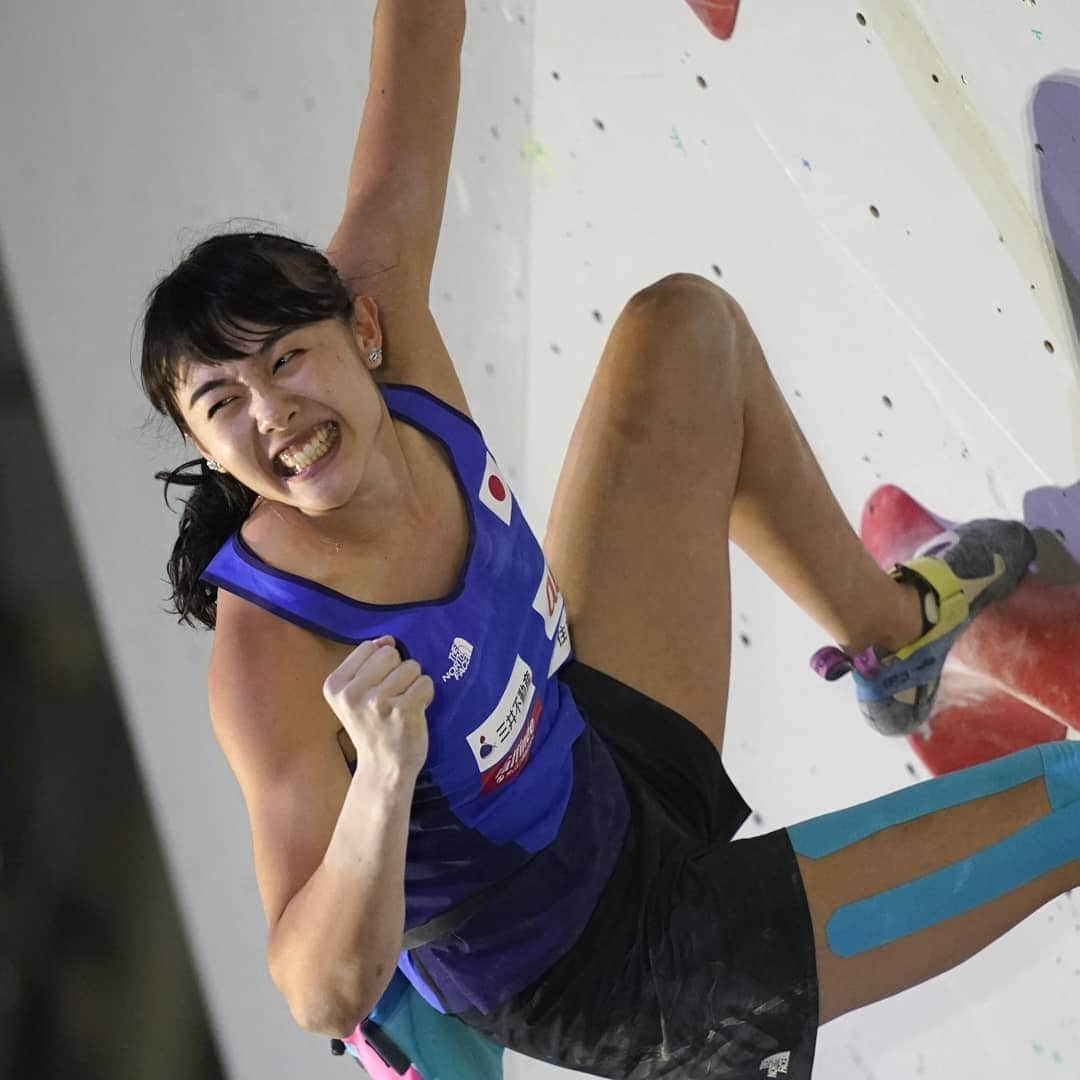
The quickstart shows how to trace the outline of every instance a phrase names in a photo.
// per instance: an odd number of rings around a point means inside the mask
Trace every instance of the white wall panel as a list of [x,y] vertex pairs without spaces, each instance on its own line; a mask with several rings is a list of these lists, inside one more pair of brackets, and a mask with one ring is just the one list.
[[[537,516],[549,505],[563,452],[608,328],[627,295],[673,269],[717,276],[749,312],[779,380],[849,517],[856,522],[866,495],[882,480],[898,483],[949,517],[1016,515],[1023,491],[1045,480],[1069,483],[1077,474],[1075,336],[1042,234],[1015,234],[1015,226],[1042,222],[1029,108],[1039,81],[1060,71],[1080,43],[1075,17],[1065,5],[1040,5],[1050,49],[1034,53],[1027,6],[935,5],[925,28],[956,78],[967,123],[954,137],[915,84],[938,72],[906,68],[893,23],[915,9],[901,4],[744,3],[734,42],[723,46],[696,32],[694,16],[677,6],[553,3],[537,12],[535,136],[547,151],[534,194],[530,412],[548,423],[530,428],[526,495]],[[822,1029],[817,1073],[840,1080],[1070,1075],[1080,1069],[1080,1043],[1068,1004],[1080,967],[1073,902],[1063,897],[957,972]],[[824,637],[747,559],[735,553],[733,595],[736,636],[726,753],[728,767],[761,817],[747,835],[882,793],[925,775],[904,742],[884,740],[861,724],[850,686],[821,683],[806,664]],[[971,169],[991,156],[1009,172],[989,177]]]
[[[210,636],[176,626],[163,613],[164,569],[178,520],[164,509],[154,471],[189,458],[177,436],[140,430],[148,410],[137,387],[135,325],[148,290],[186,248],[232,218],[259,218],[312,243],[326,244],[337,222],[366,86],[373,4],[337,2],[314,9],[248,0],[223,6],[203,0],[147,5],[114,0],[88,8],[49,0],[6,10],[0,42],[0,227],[19,322],[116,676],[226,1065],[234,1078],[341,1076],[354,1066],[331,1059],[327,1041],[297,1030],[265,970],[265,928],[255,887],[244,804],[209,729],[204,688]],[[521,467],[529,189],[517,149],[531,95],[531,33],[526,6],[472,6],[459,131],[440,262],[433,283],[433,305],[481,422],[513,482]]]
[[[470,3],[461,118],[433,299],[477,415],[541,535],[565,448],[604,341],[623,303],[640,286],[678,269],[720,280],[749,311],[777,376],[850,518],[878,481],[894,481],[951,518],[1017,513],[1026,488],[1077,477],[1076,337],[1045,241],[1030,104],[1041,81],[1067,71],[1080,50],[1080,19],[1074,5],[882,0],[853,5],[747,0],[732,43],[713,42],[680,0],[545,2],[535,13],[530,3]],[[175,519],[161,509],[152,471],[181,460],[180,442],[138,432],[145,410],[129,368],[134,323],[147,290],[191,242],[231,216],[259,216],[318,244],[334,229],[366,80],[371,4],[335,1],[313,9],[273,2],[70,5],[48,0],[8,11],[0,44],[0,229],[22,330],[124,703],[231,1076],[342,1076],[322,1041],[295,1031],[267,976],[243,805],[208,730],[203,683],[208,637],[175,627],[159,611]],[[1076,1014],[1080,910],[1063,897],[957,972],[823,1029],[817,1074],[838,1080],[1080,1075]],[[878,738],[860,722],[849,686],[819,683],[806,666],[822,635],[738,553],[733,581],[736,639],[726,762],[761,818],[748,831],[771,828],[909,783],[920,772],[905,744]],[[538,1079],[554,1071],[511,1058],[508,1076]]]

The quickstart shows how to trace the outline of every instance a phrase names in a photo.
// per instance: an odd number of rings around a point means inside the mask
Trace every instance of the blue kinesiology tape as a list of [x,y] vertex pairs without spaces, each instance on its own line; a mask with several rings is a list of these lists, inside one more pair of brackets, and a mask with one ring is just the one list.
[[832,950],[841,957],[850,957],[923,930],[954,917],[963,915],[1077,858],[1080,833],[1080,803],[1074,803],[1022,829],[1006,839],[963,860],[908,883],[838,909],[827,923],[827,937]]
[[844,958],[883,945],[979,907],[1076,858],[1080,847],[1080,745],[1072,741],[1040,745],[975,767],[927,781],[861,805],[812,819],[787,830],[794,849],[801,856],[818,860],[891,827],[911,822],[929,814],[1006,791],[1040,776],[1044,781],[1051,810],[1048,815],[996,844],[933,873],[838,909],[827,924],[827,938],[833,951]]
[[1076,742],[1070,741],[1042,744],[1034,748],[1038,750],[1044,761],[1044,773],[1048,796],[1053,810],[1058,810],[1080,800],[1080,748]]

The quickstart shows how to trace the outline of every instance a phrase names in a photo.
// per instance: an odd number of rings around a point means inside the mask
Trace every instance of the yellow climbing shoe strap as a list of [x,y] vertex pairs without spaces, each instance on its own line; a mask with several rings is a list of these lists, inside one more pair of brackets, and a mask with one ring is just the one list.
[[924,556],[899,565],[890,573],[897,581],[909,576],[916,576],[931,587],[938,599],[938,619],[928,632],[910,644],[897,651],[895,655],[898,660],[905,660],[915,652],[943,636],[965,621],[969,614],[969,604],[958,578],[943,560],[930,556]]

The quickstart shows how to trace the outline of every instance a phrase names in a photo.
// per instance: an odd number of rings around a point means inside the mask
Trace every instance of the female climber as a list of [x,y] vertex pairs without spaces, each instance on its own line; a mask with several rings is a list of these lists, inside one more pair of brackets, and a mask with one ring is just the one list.
[[218,234],[197,245],[150,293],[143,325],[142,380],[148,397],[200,454],[166,478],[192,485],[168,570],[180,619],[215,630],[207,684],[213,728],[246,800],[268,933],[268,967],[298,1023],[310,1031],[350,1039],[396,979],[447,1030],[601,1077],[810,1077],[818,1025],[948,970],[1079,880],[1080,767],[1076,742],[1037,748],[753,839],[732,840],[749,812],[722,765],[730,659],[729,539],[747,553],[839,645],[818,661],[826,676],[852,671],[863,713],[882,731],[905,732],[925,720],[948,647],[981,608],[1013,590],[1036,555],[1029,532],[1017,523],[984,520],[960,525],[891,573],[880,571],[849,526],[779,390],[748,320],[733,297],[693,274],[672,274],[631,295],[611,331],[573,433],[541,545],[471,411],[428,304],[458,104],[464,0],[379,0],[369,86],[341,222],[325,252],[270,233]]

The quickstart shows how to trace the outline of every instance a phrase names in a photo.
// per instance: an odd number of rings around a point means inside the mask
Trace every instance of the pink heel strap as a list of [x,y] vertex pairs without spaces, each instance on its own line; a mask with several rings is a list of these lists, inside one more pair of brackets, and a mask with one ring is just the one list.
[[819,676],[827,681],[834,681],[851,671],[854,665],[851,657],[835,646],[827,646],[814,653],[810,661],[811,669]]
[[871,646],[854,658],[854,665],[860,676],[869,680],[877,679],[885,670],[873,646]]

